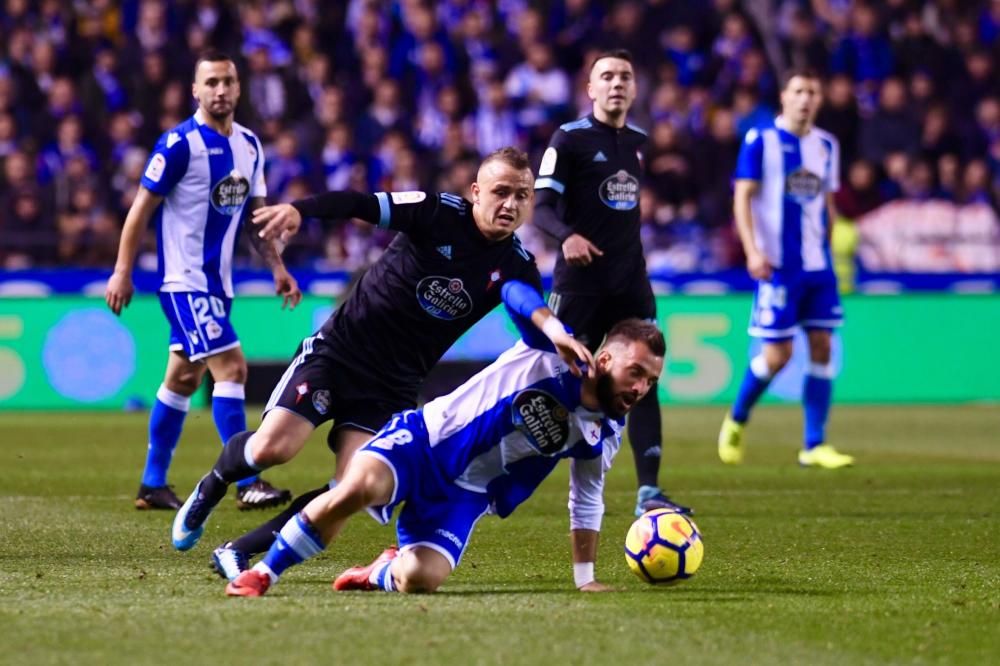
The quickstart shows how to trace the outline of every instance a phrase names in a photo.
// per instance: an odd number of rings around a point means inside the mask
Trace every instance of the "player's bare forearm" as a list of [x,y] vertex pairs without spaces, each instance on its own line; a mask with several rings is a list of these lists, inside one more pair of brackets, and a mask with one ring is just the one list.
[[114,314],[118,315],[129,305],[134,292],[132,273],[137,252],[150,218],[163,199],[144,187],[140,186],[123,226],[114,272],[110,278],[106,287],[105,299],[107,304]]
[[759,191],[759,183],[755,181],[742,179],[736,181],[734,196],[734,217],[737,230],[744,251],[748,256],[758,251],[754,237],[751,204],[752,197]]
[[[275,240],[262,238],[260,234],[253,229],[251,224],[248,233],[250,241],[257,253],[261,256],[265,263],[272,272],[284,269],[284,265],[281,259],[279,250]],[[248,202],[245,214],[245,220],[251,220],[254,211],[264,206],[266,201],[261,197],[254,197]]]
[[115,267],[115,272],[131,273],[142,237],[152,215],[163,199],[141,185],[127,214],[122,230]]
[[734,196],[734,214],[737,230],[746,256],[748,273],[755,279],[762,280],[770,279],[772,272],[772,267],[768,260],[757,246],[754,236],[751,200],[758,193],[760,185],[757,181],[746,179],[736,180],[736,186]]

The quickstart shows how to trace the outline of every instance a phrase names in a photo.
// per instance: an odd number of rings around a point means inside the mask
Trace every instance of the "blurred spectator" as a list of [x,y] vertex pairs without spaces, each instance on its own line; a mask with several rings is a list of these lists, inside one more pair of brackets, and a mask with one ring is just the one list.
[[835,75],[826,87],[826,97],[817,117],[816,124],[837,137],[840,143],[842,169],[855,160],[857,152],[861,128],[861,120],[855,95],[853,81],[845,75]]
[[809,68],[822,74],[826,73],[829,58],[827,50],[817,29],[816,21],[805,9],[799,8],[792,16],[787,36],[782,42],[783,53],[787,64],[792,68]]
[[310,169],[309,162],[305,155],[300,152],[298,140],[294,133],[290,131],[282,131],[278,136],[272,147],[265,145],[266,167],[265,176],[268,194],[281,201],[290,182],[297,179],[308,180]]
[[493,80],[487,84],[474,120],[476,147],[480,155],[486,155],[502,147],[511,145],[520,146],[521,140],[516,121],[515,114],[506,96],[503,83],[497,80]]
[[536,43],[526,46],[526,59],[512,69],[506,81],[506,91],[518,110],[518,125],[530,131],[549,121],[561,119],[568,111],[567,106],[570,100],[570,81],[565,72],[557,67],[552,48],[545,43]]
[[16,150],[18,145],[18,131],[16,122],[13,116],[9,113],[0,111],[0,158],[5,158]]
[[844,217],[853,221],[881,205],[885,201],[879,187],[876,169],[871,162],[864,160],[859,160],[851,163],[847,170],[847,176],[842,184],[841,188],[834,196],[836,210]]
[[[695,35],[692,29],[686,25],[678,25],[665,32],[665,53],[668,60],[674,65],[678,83],[684,87],[688,87],[699,81],[707,64],[705,55],[698,50]],[[725,66],[730,63],[725,53],[739,47],[727,41],[720,41],[714,47],[716,56],[720,59],[721,63],[718,68],[718,76],[724,80],[735,80],[737,68],[736,61],[741,53],[733,54],[732,65],[731,69]]]
[[720,227],[728,224],[731,218],[731,199],[730,192],[732,177],[735,168],[740,145],[740,138],[736,134],[734,112],[725,108],[719,108],[712,113],[707,136],[700,140],[693,154],[694,164],[694,178],[700,191],[698,195],[698,205],[705,223],[712,227]]
[[908,107],[907,92],[903,83],[900,79],[893,77],[885,80],[880,92],[878,109],[873,116],[863,121],[860,134],[861,148],[861,156],[874,162],[879,162],[890,152],[900,152],[910,155],[915,154],[919,144],[920,130]]
[[365,145],[372,146],[378,144],[385,134],[391,130],[398,130],[409,134],[410,130],[403,113],[399,84],[391,79],[383,79],[377,83],[374,92],[374,98],[366,113],[361,118],[358,125],[358,134],[359,142]]
[[870,5],[859,3],[852,6],[850,19],[851,27],[849,32],[839,41],[831,59],[832,70],[837,73],[847,73],[859,82],[880,82],[893,73],[893,56],[890,42],[883,32],[876,9]]
[[33,186],[9,190],[1,199],[5,213],[0,219],[0,259],[4,270],[11,270],[52,265],[56,259],[52,220],[46,213],[41,190]]

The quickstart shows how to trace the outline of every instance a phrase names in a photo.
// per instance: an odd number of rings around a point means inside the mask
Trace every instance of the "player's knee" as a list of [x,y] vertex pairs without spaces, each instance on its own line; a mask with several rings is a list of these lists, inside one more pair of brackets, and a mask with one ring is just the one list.
[[241,384],[246,384],[248,373],[247,366],[241,356],[234,358],[227,358],[215,364],[212,370],[213,379],[217,382],[231,382]]
[[269,467],[285,463],[293,457],[298,449],[290,439],[277,433],[259,431],[254,434],[252,444],[252,455],[255,463],[264,467]]
[[436,591],[447,577],[447,573],[435,571],[428,567],[423,566],[421,562],[414,558],[408,558],[401,561],[399,566],[393,568],[393,574],[398,591],[405,593],[432,593]]
[[164,384],[170,391],[183,396],[190,396],[194,394],[198,388],[201,382],[201,374],[195,370],[183,370],[175,373],[165,379]]
[[813,362],[823,364],[829,363],[831,355],[831,341],[829,335],[815,335],[810,337],[810,357]]

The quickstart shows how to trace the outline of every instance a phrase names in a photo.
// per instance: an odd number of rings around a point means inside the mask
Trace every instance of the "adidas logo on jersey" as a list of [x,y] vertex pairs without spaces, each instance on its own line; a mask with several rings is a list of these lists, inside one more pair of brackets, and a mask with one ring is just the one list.
[[445,245],[436,247],[436,249],[441,255],[450,260],[452,257],[452,245]]
[[604,162],[608,161],[607,158],[602,151],[598,151],[595,155],[593,159],[594,162]]

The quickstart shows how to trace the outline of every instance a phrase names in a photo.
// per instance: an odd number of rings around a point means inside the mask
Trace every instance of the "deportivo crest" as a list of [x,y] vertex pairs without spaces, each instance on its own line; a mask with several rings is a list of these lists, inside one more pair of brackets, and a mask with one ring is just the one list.
[[570,430],[569,421],[569,411],[550,393],[536,389],[527,389],[517,394],[512,403],[512,417],[515,427],[524,434],[529,443],[541,453],[547,455],[552,455],[561,451],[568,444]]
[[785,186],[786,194],[790,197],[798,202],[803,203],[810,201],[819,195],[822,191],[822,181],[820,177],[803,168],[800,168],[787,176]]
[[625,170],[620,170],[601,183],[599,190],[600,199],[605,205],[615,210],[621,211],[634,209],[638,205],[639,193],[639,181]]
[[238,170],[234,169],[213,187],[210,198],[213,208],[223,215],[234,215],[240,211],[247,198],[250,187],[249,181],[240,174]]
[[428,276],[419,282],[416,289],[416,296],[419,304],[427,313],[436,318],[446,320],[452,320],[461,318],[470,314],[473,308],[473,302],[461,279],[441,276]]
[[223,333],[222,327],[212,318],[205,326],[205,332],[209,341],[215,340],[221,337]]
[[313,393],[312,398],[312,404],[316,412],[321,415],[325,415],[329,409],[331,401],[329,390],[318,390]]

